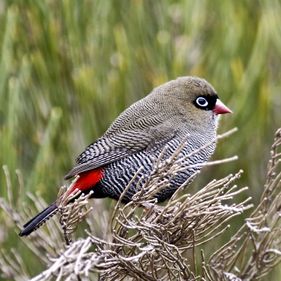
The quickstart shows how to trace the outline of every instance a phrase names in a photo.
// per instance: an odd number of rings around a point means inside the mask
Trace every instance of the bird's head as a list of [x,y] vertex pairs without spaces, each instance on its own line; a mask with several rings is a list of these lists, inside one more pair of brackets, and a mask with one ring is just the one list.
[[187,76],[185,77],[180,77],[163,85],[162,93],[170,102],[171,106],[173,106],[175,110],[179,111],[181,115],[187,119],[192,126],[200,127],[204,129],[209,125],[217,126],[218,117],[220,114],[233,113],[219,98],[215,90],[206,80],[196,77]]

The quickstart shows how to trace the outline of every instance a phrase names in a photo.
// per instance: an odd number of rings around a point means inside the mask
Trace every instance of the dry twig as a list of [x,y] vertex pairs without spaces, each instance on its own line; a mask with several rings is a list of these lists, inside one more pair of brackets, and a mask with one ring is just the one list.
[[[95,227],[89,219],[89,230],[86,231],[86,238],[77,240],[65,247],[63,241],[63,236],[58,230],[60,225],[55,221],[49,223],[46,229],[40,229],[32,235],[32,241],[25,238],[24,242],[39,257],[42,250],[50,254],[46,257],[40,259],[46,264],[47,269],[31,280],[37,281],[54,280],[94,280],[99,275],[99,280],[228,280],[254,280],[262,277],[274,266],[280,261],[281,241],[280,237],[281,231],[279,219],[281,197],[280,186],[281,173],[279,165],[281,156],[280,150],[281,138],[281,129],[277,131],[271,154],[271,159],[268,166],[267,180],[261,202],[239,231],[233,236],[230,241],[209,258],[205,258],[205,253],[201,249],[201,263],[198,262],[196,249],[211,241],[227,229],[229,220],[250,208],[249,198],[239,203],[234,203],[234,198],[247,188],[238,188],[234,183],[241,175],[242,171],[218,180],[214,180],[194,194],[185,194],[181,195],[180,191],[192,178],[188,180],[176,194],[163,206],[157,205],[153,196],[163,188],[167,188],[172,177],[183,168],[181,159],[177,157],[179,150],[168,160],[164,161],[160,158],[156,160],[153,172],[130,203],[123,205],[117,202],[105,239],[99,238],[91,232]],[[70,243],[70,236],[76,228],[77,224],[89,211],[84,209],[90,195],[82,196],[71,204],[61,204],[61,223],[64,229],[64,236]],[[13,271],[15,280],[27,280],[27,274],[25,270],[21,272],[22,262],[18,256],[12,264],[5,253],[0,256],[3,275],[11,277]],[[0,205],[10,216],[17,226],[31,213],[19,215],[6,200],[1,199]],[[36,197],[31,197],[39,210],[46,205]],[[210,162],[206,165],[212,165],[227,161],[234,160],[230,158],[226,160]]]

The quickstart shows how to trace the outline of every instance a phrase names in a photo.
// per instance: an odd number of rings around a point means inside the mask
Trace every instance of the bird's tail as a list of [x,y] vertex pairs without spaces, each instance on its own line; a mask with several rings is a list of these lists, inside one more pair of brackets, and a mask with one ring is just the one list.
[[56,202],[54,202],[33,218],[25,224],[23,225],[23,229],[19,234],[19,236],[27,236],[37,229],[42,225],[50,218],[58,212],[58,208],[56,204]]

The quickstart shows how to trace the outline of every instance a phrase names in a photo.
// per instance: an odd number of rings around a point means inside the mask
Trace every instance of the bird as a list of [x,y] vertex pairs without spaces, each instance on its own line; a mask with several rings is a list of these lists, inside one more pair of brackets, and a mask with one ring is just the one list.
[[[139,183],[141,177],[144,178],[149,177],[156,159],[165,148],[165,159],[169,158],[183,142],[183,146],[178,156],[183,158],[189,168],[182,170],[173,177],[167,190],[162,190],[155,195],[157,202],[162,202],[170,198],[183,183],[200,169],[202,165],[193,165],[207,162],[214,152],[216,145],[216,133],[218,125],[219,115],[233,112],[219,99],[217,92],[213,86],[204,79],[192,76],[183,76],[165,83],[155,88],[146,96],[133,104],[120,114],[103,135],[85,149],[76,160],[76,165],[65,175],[65,180],[77,177],[76,181],[67,193],[71,194],[78,190],[85,194],[92,192],[91,198],[101,198],[108,197],[118,200],[128,184],[131,183],[122,198],[123,203],[131,202],[133,195],[142,187]],[[27,236],[39,227],[58,211],[58,200],[57,200],[25,224],[19,234],[21,236]],[[140,175],[134,176],[141,169]]]

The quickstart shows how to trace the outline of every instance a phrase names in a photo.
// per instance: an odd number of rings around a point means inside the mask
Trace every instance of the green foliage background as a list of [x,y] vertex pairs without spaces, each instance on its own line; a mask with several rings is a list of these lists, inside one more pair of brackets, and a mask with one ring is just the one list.
[[[234,111],[233,115],[223,116],[220,132],[236,126],[240,131],[217,147],[216,159],[237,154],[240,159],[234,163],[206,169],[195,185],[224,176],[241,168],[246,170],[240,184],[250,186],[249,193],[255,203],[261,193],[267,159],[274,132],[281,124],[281,2],[277,0],[224,1],[220,0],[177,1],[167,0],[157,1],[133,0],[129,1],[75,0],[22,0],[14,1],[2,0],[0,7],[0,165],[7,165],[11,173],[15,194],[19,193],[15,170],[20,169],[23,175],[26,191],[39,193],[49,202],[55,199],[58,188],[63,182],[63,176],[71,167],[76,156],[90,143],[102,134],[117,115],[130,104],[149,93],[153,87],[179,76],[194,75],[203,77],[213,84],[223,101]],[[0,225],[0,247],[22,247],[20,240],[9,226]],[[6,185],[4,173],[0,172],[0,196],[6,196]],[[23,255],[35,263],[35,258],[31,256],[22,248]],[[29,201],[24,193],[19,200]],[[32,273],[39,272],[37,267],[29,269]],[[12,233],[8,240],[7,233]]]

